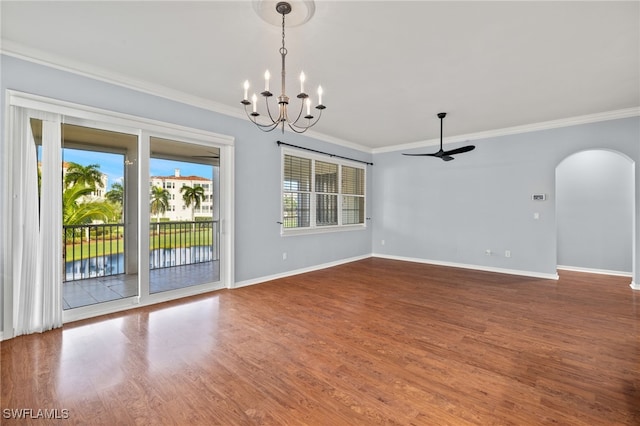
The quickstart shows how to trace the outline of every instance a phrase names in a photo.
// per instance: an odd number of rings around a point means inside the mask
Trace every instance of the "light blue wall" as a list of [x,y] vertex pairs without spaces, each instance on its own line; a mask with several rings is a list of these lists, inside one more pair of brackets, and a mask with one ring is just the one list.
[[[640,225],[640,173],[636,170],[640,160],[640,117],[623,119],[474,141],[476,150],[447,163],[431,158],[408,158],[397,152],[372,155],[299,135],[261,132],[246,120],[234,118],[78,75],[1,55],[2,132],[4,136],[5,90],[11,89],[233,136],[236,142],[235,197],[235,266],[236,282],[248,281],[372,253],[546,274],[556,274],[555,170],[562,160],[574,153],[590,149],[611,149],[625,154],[635,162],[635,221]],[[279,233],[280,203],[280,152],[274,142],[278,140],[376,163],[367,169],[368,205],[366,214],[372,218],[368,230],[282,238]],[[532,193],[546,193],[549,198],[544,202],[531,201]],[[640,226],[635,227],[636,241],[640,240]],[[512,258],[504,258],[504,250],[511,250]],[[491,249],[495,255],[485,256],[485,249]],[[432,147],[412,152],[432,152]],[[287,252],[288,260],[282,261],[282,252]],[[640,283],[636,266],[634,281]],[[0,191],[6,191],[5,184],[0,181]],[[540,220],[532,219],[535,212],[540,214]]]
[[[640,118],[622,119],[492,138],[474,141],[477,150],[456,157],[455,161],[447,162],[432,158],[402,156],[399,151],[374,155],[376,171],[373,183],[376,192],[373,201],[373,251],[383,255],[497,268],[547,275],[556,273],[556,217],[555,171],[559,163],[571,154],[588,149],[608,149],[618,151],[640,164]],[[547,193],[548,201],[531,201],[533,193]],[[438,148],[430,147],[409,152],[432,152]],[[505,258],[505,250],[511,250],[511,258]],[[489,256],[484,253],[488,248],[494,253]],[[635,220],[640,221],[636,205]],[[533,213],[539,213],[540,218],[535,221]]]
[[[371,251],[371,230],[289,237],[280,237],[280,189],[281,167],[280,150],[276,144],[278,140],[365,161],[371,161],[371,154],[320,141],[303,135],[277,132],[263,133],[247,120],[229,117],[206,110],[67,72],[2,55],[1,59],[2,125],[4,130],[6,88],[75,103],[228,135],[235,138],[235,282],[241,282],[358,256],[368,255]],[[368,187],[371,187],[372,168],[368,167]],[[282,252],[287,252],[287,261],[282,260]],[[5,183],[0,183],[3,191]]]
[[565,266],[631,273],[632,269],[633,200],[633,163],[627,158],[615,152],[604,150],[590,150],[577,153],[562,161],[558,167],[556,175],[558,239],[558,264]]

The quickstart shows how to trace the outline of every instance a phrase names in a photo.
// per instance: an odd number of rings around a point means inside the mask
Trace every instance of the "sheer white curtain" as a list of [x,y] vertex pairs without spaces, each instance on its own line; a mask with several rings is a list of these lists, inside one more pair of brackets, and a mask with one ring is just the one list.
[[48,115],[42,120],[41,199],[38,203],[38,167],[36,146],[28,112],[16,115],[16,123],[14,136],[13,189],[12,229],[14,302],[13,306],[14,322],[14,335],[41,332],[62,326],[62,222],[61,199],[62,185],[61,162],[61,123],[59,117]]

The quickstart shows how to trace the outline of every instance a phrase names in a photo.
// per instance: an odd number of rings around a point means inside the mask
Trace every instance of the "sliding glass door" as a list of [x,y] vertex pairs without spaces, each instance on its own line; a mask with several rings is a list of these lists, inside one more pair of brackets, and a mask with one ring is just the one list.
[[149,290],[151,294],[197,286],[207,286],[220,281],[220,178],[220,149],[213,147],[206,147],[181,141],[150,136],[150,174],[148,184],[150,201],[149,206],[150,221],[149,230]]
[[233,139],[213,133],[81,107],[16,92],[9,92],[11,142],[2,160],[9,189],[3,195],[3,243],[13,250],[11,261],[2,261],[12,284],[4,292],[5,330],[22,334],[56,327],[65,322],[230,286],[233,279],[231,182],[233,174]]
[[137,150],[137,135],[84,126],[62,124],[62,159],[61,170],[63,178],[62,197],[64,264],[63,287],[63,306],[65,310],[132,297],[139,295],[137,268],[137,247],[135,235],[137,231],[134,206],[138,187],[128,180],[136,174],[136,162],[131,160]]

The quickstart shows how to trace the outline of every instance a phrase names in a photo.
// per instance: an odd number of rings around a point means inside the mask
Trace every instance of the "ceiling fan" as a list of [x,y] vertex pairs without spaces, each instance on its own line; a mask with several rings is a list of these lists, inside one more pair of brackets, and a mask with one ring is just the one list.
[[455,159],[452,155],[460,154],[471,151],[476,148],[474,145],[470,145],[446,151],[443,150],[443,120],[447,113],[442,112],[437,114],[437,115],[440,120],[440,149],[436,153],[416,154],[409,154],[403,153],[403,155],[410,156],[431,156],[440,158],[444,161],[450,161]]

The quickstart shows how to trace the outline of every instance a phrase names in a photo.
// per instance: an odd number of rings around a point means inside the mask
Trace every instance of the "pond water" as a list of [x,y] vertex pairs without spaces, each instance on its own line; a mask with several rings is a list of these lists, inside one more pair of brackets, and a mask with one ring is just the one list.
[[[124,253],[120,253],[72,261],[65,264],[65,281],[70,281],[89,278],[121,274],[125,272],[125,258]],[[214,251],[212,246],[194,246],[185,248],[158,249],[150,251],[149,262],[150,269],[154,269],[198,263],[216,260],[214,257]]]

